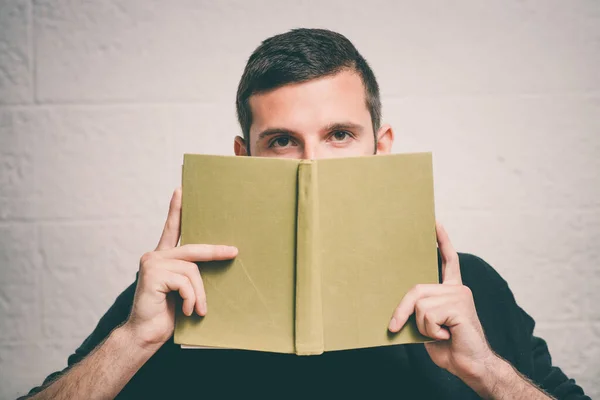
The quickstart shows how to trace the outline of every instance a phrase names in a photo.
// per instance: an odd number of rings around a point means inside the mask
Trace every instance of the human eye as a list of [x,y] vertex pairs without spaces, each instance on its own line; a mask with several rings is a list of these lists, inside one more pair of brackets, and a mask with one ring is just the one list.
[[276,137],[270,141],[268,147],[271,148],[285,148],[292,144],[292,139],[288,136],[283,135],[281,136]]
[[330,138],[335,142],[344,142],[348,140],[353,139],[354,137],[351,132],[341,130],[339,131],[335,131],[331,133]]

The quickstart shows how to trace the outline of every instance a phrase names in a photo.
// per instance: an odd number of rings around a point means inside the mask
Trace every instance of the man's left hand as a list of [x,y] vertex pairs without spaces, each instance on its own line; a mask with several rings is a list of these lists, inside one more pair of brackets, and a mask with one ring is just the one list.
[[420,284],[411,289],[404,297],[394,312],[388,328],[392,332],[397,332],[404,326],[410,316],[415,313],[417,327],[421,334],[437,340],[424,344],[433,362],[466,382],[485,379],[498,360],[487,341],[477,314],[471,290],[462,283],[458,254],[453,247],[445,230],[441,224],[436,222],[437,240],[442,259],[442,284]]

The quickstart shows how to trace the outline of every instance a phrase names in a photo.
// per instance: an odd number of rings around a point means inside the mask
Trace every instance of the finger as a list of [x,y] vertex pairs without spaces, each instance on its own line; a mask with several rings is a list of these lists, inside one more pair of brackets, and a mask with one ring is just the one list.
[[445,296],[430,297],[417,301],[415,308],[415,317],[418,329],[424,335],[431,338],[441,340],[445,340],[450,338],[450,333],[447,328],[443,325],[443,322],[438,323],[438,321],[444,321],[445,319],[441,314],[449,307],[456,297],[451,295],[443,295]]
[[196,312],[201,316],[205,316],[207,312],[207,306],[205,290],[201,276],[198,267],[195,263],[179,260],[166,260],[165,264],[163,264],[163,268],[172,272],[184,275],[189,279],[194,291],[196,300],[195,305]]
[[451,243],[448,235],[442,224],[436,221],[436,232],[438,244],[442,259],[442,282],[445,284],[462,284],[462,280],[460,271],[460,267],[458,255]]
[[392,332],[398,332],[404,325],[410,316],[415,310],[415,305],[418,300],[432,296],[450,294],[456,289],[453,286],[437,284],[420,284],[422,285],[417,285],[407,292],[394,312],[390,321],[388,329]]
[[161,250],[176,247],[179,239],[180,233],[181,205],[182,190],[179,186],[174,192],[171,199],[168,214],[161,237],[155,250]]
[[181,246],[162,250],[158,252],[161,258],[176,259],[193,262],[202,261],[210,261],[227,260],[236,257],[238,253],[238,249],[233,246],[203,244],[189,244]]
[[177,291],[183,300],[182,310],[185,315],[190,316],[193,312],[196,299],[193,287],[189,279],[184,275],[175,273],[168,271],[164,271],[161,288],[159,290],[166,294],[172,291]]

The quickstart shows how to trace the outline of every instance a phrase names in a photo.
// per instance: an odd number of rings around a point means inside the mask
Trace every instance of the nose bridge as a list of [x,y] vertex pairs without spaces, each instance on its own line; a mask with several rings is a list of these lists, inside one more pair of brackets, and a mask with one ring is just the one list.
[[318,158],[319,142],[317,135],[312,135],[304,139],[303,151],[302,154],[302,159],[314,159]]
[[302,159],[315,159],[316,157],[316,152],[314,148],[311,147],[313,146],[306,146],[304,149],[302,156]]

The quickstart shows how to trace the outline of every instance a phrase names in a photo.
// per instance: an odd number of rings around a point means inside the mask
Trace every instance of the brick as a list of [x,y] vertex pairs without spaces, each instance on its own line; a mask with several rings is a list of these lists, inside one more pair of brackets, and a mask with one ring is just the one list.
[[600,121],[595,116],[600,113],[600,97],[507,96],[489,97],[458,97],[383,99],[384,119],[395,127],[396,141],[394,148],[396,152],[433,151],[435,188],[437,205],[447,210],[527,209],[531,210],[553,208],[596,208],[600,206],[600,187],[597,173],[600,169],[600,158],[596,156],[600,150]]
[[100,318],[111,306],[119,293],[134,281],[141,255],[154,249],[162,230],[163,221],[158,220],[153,223],[144,221],[128,220],[114,223],[57,223],[45,224],[40,227],[40,244],[44,259],[44,268],[41,275],[43,303],[42,316],[44,337],[74,337],[82,339],[91,333]]
[[[511,1],[484,3],[470,0],[444,4],[428,1],[417,4],[405,2],[377,2],[367,4],[370,10],[377,9],[377,29],[372,29],[369,24],[360,23],[364,14],[355,12],[353,21],[335,20],[333,26],[356,33],[356,45],[373,67],[378,78],[384,96],[441,96],[463,94],[489,95],[494,94],[587,92],[599,91],[600,85],[596,71],[600,70],[600,4],[592,1],[576,1],[567,3],[558,1],[543,1],[527,2]],[[331,8],[322,14],[327,15]]]
[[19,341],[36,340],[41,333],[40,310],[40,283],[38,278],[40,267],[40,259],[38,247],[36,230],[34,224],[11,224],[10,226],[0,225],[0,265],[2,266],[0,274],[0,330],[2,334],[0,338],[0,344]]
[[32,44],[29,32],[31,26],[29,1],[23,0],[1,0],[0,5],[0,104],[31,103],[33,99],[32,64],[30,53]]
[[18,124],[15,117],[15,113],[8,110],[4,110],[0,109],[0,186],[2,190],[1,196],[17,196],[25,192],[27,187],[33,183],[33,171],[31,147],[27,146],[24,142],[22,132],[19,131]]
[[[110,2],[74,3],[67,1],[37,1],[34,9],[36,50],[38,54],[37,76],[39,100],[46,102],[101,101],[115,100],[122,101],[233,101],[237,85],[246,61],[250,54],[266,37],[289,29],[289,21],[273,17],[268,25],[248,16],[260,11],[256,5],[241,1],[233,1],[220,3],[177,1],[165,8],[163,2],[155,1],[121,3]],[[274,1],[264,3],[263,10],[271,15],[283,14],[302,18],[308,22],[308,9],[302,4],[284,4]],[[215,22],[227,20],[227,24]]]
[[[0,176],[7,183],[9,191],[0,194],[0,205],[9,205],[0,212],[1,219],[58,219],[135,217],[163,211],[163,201],[158,202],[154,199],[169,196],[175,184],[167,181],[167,154],[164,119],[164,113],[155,107],[141,108],[125,107],[37,108],[5,111],[12,114],[12,128],[6,128],[14,138],[2,152],[13,156],[6,164],[2,164]],[[20,181],[16,171],[24,170]]]

